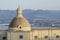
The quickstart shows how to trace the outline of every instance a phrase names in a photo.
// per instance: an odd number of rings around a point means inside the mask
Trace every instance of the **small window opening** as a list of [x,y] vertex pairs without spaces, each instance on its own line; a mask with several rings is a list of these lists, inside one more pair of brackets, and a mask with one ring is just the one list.
[[6,37],[3,37],[3,40],[6,40]]
[[56,38],[59,38],[60,36],[58,35],[57,34]]
[[35,38],[38,38],[38,36],[35,36]]
[[21,36],[18,38],[23,39],[23,35],[19,35]]
[[21,30],[21,27],[20,28]]
[[45,38],[48,38],[48,36],[45,36]]

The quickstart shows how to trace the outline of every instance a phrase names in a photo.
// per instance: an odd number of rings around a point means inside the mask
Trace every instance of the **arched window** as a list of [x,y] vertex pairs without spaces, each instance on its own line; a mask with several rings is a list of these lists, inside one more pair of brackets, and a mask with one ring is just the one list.
[[59,38],[60,36],[58,35],[57,34],[56,38]]
[[48,38],[48,36],[43,37],[46,38]]

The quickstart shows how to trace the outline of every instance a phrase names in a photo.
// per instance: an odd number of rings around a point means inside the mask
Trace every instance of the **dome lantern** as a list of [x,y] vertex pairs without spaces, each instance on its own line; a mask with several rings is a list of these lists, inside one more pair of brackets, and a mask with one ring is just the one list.
[[22,16],[22,8],[21,10],[20,6],[18,6],[17,11],[17,16],[20,17]]

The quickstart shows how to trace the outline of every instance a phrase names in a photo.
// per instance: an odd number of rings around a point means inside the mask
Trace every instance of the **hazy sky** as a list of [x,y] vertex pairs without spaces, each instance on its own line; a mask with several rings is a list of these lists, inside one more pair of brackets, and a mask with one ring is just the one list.
[[60,0],[0,0],[0,9],[8,9],[13,10],[14,9],[15,10],[18,6],[19,4],[22,8],[23,9],[42,9],[47,10],[45,9],[52,10],[60,10]]

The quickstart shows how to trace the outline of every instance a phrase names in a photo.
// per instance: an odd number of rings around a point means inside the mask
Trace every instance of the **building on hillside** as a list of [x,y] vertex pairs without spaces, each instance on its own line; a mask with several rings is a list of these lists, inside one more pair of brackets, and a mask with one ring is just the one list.
[[31,27],[28,21],[27,22],[27,18],[26,20],[22,15],[22,10],[19,6],[17,9],[17,15],[11,22],[9,26],[8,30],[0,30],[0,40],[60,40],[60,28],[56,27]]

